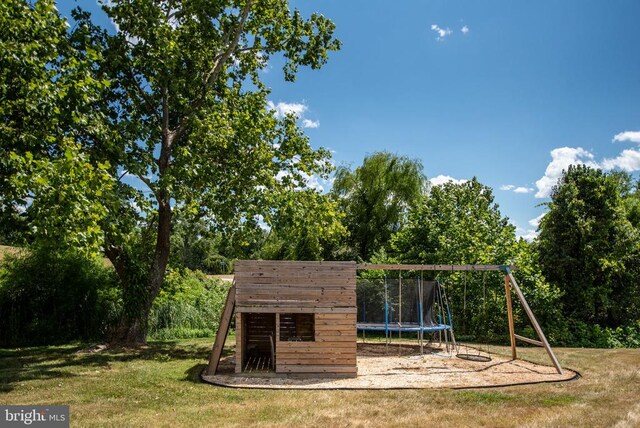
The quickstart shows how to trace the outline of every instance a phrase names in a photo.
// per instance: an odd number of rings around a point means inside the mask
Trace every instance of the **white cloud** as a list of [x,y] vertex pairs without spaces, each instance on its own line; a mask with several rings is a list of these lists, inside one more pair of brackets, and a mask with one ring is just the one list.
[[516,235],[518,238],[522,238],[529,242],[533,241],[538,235],[537,229],[539,224],[542,219],[546,214],[546,211],[538,216],[528,221],[528,223],[531,228],[524,228],[516,226]]
[[[631,172],[640,171],[640,150],[630,149],[623,150],[617,157],[611,158],[606,158],[600,162],[596,161],[592,153],[580,147],[575,148],[565,147],[561,147],[551,151],[552,160],[546,168],[545,175],[536,182],[536,186],[538,190],[534,197],[539,198],[544,198],[550,196],[552,188],[556,185],[558,179],[562,176],[562,172],[567,170],[570,165],[585,165],[589,167],[601,169],[607,171],[615,169],[620,169],[627,172]],[[635,136],[634,133],[626,132],[615,136],[614,141],[634,141]]]
[[[305,185],[305,186],[300,185],[296,187],[296,190],[301,190],[305,187],[310,188],[320,192],[325,192],[325,186],[332,184],[332,180],[326,180],[319,176],[314,174],[308,174],[302,171],[298,171]],[[277,181],[282,181],[284,177],[291,177],[292,175],[289,171],[280,170],[275,177]],[[302,184],[301,182],[296,184]]]
[[307,105],[300,103],[293,103],[279,102],[276,104],[272,101],[268,101],[267,104],[269,109],[275,111],[276,117],[282,117],[286,115],[291,113],[300,118],[308,109]]
[[464,25],[461,29],[460,31],[465,35],[469,33],[470,30],[468,26],[466,25]]
[[516,193],[524,194],[532,192],[535,189],[521,186],[519,187],[515,187],[517,188],[513,189],[513,192]]
[[522,186],[517,186],[510,184],[506,184],[508,185],[501,185],[498,189],[505,191],[512,191],[515,193],[525,194],[531,192],[535,189],[531,188]]
[[303,177],[306,183],[307,187],[308,187],[320,192],[324,192],[324,187],[321,182],[321,181],[325,181],[319,177],[315,175],[310,175],[303,172],[300,173]]
[[282,170],[278,172],[275,178],[277,179],[275,180],[282,181],[283,177],[287,177],[291,175],[288,171],[284,171]]
[[546,211],[538,216],[528,221],[529,225],[537,229],[541,220],[546,215]]
[[599,166],[593,159],[594,157],[592,153],[580,147],[575,148],[565,147],[552,149],[551,153],[552,159],[546,168],[544,176],[535,182],[538,190],[534,197],[539,198],[544,198],[550,196],[553,186],[555,186],[563,171],[568,169],[569,165],[578,165],[583,164],[591,167],[598,168]]
[[518,227],[516,227],[516,237],[518,238],[522,238],[529,242],[533,241],[538,235],[539,234],[535,231],[537,230],[529,229],[525,229]]
[[304,119],[302,122],[302,126],[305,128],[317,128],[320,126],[320,122],[318,120],[314,121],[309,119]]
[[276,117],[280,118],[288,114],[294,114],[297,118],[303,120],[301,124],[303,128],[318,128],[320,125],[320,121],[304,118],[304,114],[308,111],[308,106],[304,103],[292,103],[282,102],[274,103],[272,100],[267,101],[267,106],[269,110],[273,111]]
[[431,26],[431,30],[435,31],[438,35],[436,39],[439,41],[444,40],[445,37],[453,33],[452,32],[449,28],[443,29],[445,28],[442,28],[436,24],[432,24]]
[[614,142],[621,142],[628,141],[636,143],[640,143],[640,131],[625,131],[615,135],[613,139]]
[[628,149],[623,151],[621,154],[614,158],[609,158],[605,159],[602,163],[602,169],[609,170],[617,168],[621,169],[627,172],[631,172],[640,170],[640,151],[636,150]]
[[444,175],[439,175],[429,180],[432,186],[440,185],[449,182],[451,182],[455,184],[462,184],[468,181],[469,180],[463,179],[456,179],[452,177]]

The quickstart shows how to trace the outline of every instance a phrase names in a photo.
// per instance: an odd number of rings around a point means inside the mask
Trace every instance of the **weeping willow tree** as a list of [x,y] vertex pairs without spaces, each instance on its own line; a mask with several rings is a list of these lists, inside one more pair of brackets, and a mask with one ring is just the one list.
[[373,254],[382,249],[388,250],[391,236],[399,230],[405,219],[410,206],[418,202],[422,196],[426,180],[422,172],[422,161],[386,152],[379,152],[365,157],[363,164],[352,171],[347,166],[339,167],[336,173],[332,192],[339,198],[342,211],[346,214],[345,223],[349,234],[348,243],[357,257],[363,260],[369,260]]

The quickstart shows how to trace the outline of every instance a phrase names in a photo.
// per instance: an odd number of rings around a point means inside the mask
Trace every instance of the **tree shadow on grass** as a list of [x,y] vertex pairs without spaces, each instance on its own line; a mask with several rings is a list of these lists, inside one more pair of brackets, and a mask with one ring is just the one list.
[[201,360],[207,358],[209,351],[209,345],[180,344],[175,341],[165,341],[163,342],[152,342],[145,346],[138,348],[111,348],[96,352],[85,352],[86,345],[77,345],[47,346],[10,349],[0,349],[0,393],[6,393],[12,391],[18,383],[35,380],[45,380],[59,378],[68,378],[78,376],[77,369],[87,367],[100,367],[105,368],[116,362],[129,362],[139,360],[153,360],[161,363],[176,360]]
[[189,382],[196,383],[202,383],[201,376],[204,370],[207,366],[207,364],[197,364],[185,371],[185,375],[186,375],[184,380]]

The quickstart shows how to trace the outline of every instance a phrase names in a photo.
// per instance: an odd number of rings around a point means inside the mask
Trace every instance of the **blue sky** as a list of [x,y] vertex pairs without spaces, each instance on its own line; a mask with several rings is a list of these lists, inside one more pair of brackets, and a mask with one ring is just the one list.
[[[306,15],[316,10],[335,21],[337,35],[343,43],[343,50],[332,54],[327,65],[320,70],[301,70],[295,83],[284,83],[277,59],[271,60],[263,78],[272,89],[273,106],[285,111],[297,110],[313,145],[332,148],[335,164],[359,165],[365,155],[382,149],[420,159],[430,180],[477,178],[492,187],[502,212],[518,227],[518,234],[531,237],[535,229],[533,220],[545,211],[541,205],[562,169],[573,163],[585,163],[607,169],[621,168],[631,172],[640,171],[640,28],[640,2],[635,0],[597,1],[590,0],[536,1],[464,1],[442,0],[389,2],[356,0],[344,1],[293,1]],[[95,11],[93,1],[64,1],[59,6],[64,14],[76,3]]]

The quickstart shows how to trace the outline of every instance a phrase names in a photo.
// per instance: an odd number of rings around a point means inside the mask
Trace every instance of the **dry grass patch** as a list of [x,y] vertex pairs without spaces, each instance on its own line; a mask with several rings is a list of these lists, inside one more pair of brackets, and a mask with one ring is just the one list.
[[19,253],[20,252],[20,248],[8,246],[0,245],[0,262],[8,255],[14,255]]
[[[83,345],[0,350],[0,404],[70,404],[73,426],[338,426],[393,426],[445,424],[449,426],[614,426],[637,426],[640,350],[555,349],[563,365],[580,371],[584,378],[575,382],[473,390],[342,391],[298,391],[244,390],[216,387],[200,382],[199,374],[206,362],[213,338],[172,342],[153,342],[147,348],[136,351],[113,350],[90,354],[77,352]],[[521,349],[523,357],[543,364],[547,361],[543,349]],[[233,352],[229,345],[225,353]],[[496,347],[494,351],[507,351]]]

